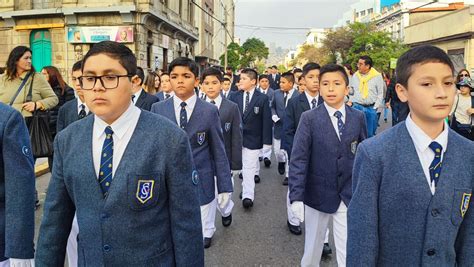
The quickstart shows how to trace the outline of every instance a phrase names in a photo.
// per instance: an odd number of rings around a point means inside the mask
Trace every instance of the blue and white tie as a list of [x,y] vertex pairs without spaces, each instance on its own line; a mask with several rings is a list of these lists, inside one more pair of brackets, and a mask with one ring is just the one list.
[[106,138],[105,138],[102,149],[100,165],[99,174],[99,183],[101,187],[104,197],[106,197],[110,186],[112,181],[113,153],[113,148],[114,144],[113,139],[113,129],[108,125],[105,129]]
[[334,114],[334,116],[338,119],[337,124],[338,125],[339,137],[343,136],[342,135],[342,134],[344,127],[344,122],[342,120],[342,113],[340,111],[336,111]]
[[436,142],[432,142],[429,146],[430,148],[435,154],[434,158],[429,167],[429,171],[431,180],[432,183],[434,181],[436,187],[438,182],[442,167],[441,156],[443,148],[440,144]]
[[187,124],[187,113],[185,108],[187,104],[185,103],[187,102],[181,102],[180,107],[181,105],[180,118],[180,128],[185,129]]

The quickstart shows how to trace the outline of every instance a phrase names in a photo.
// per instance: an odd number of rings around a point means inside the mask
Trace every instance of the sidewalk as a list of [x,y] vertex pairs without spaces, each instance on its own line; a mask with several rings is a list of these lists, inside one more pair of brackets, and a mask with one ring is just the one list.
[[48,162],[48,158],[39,158],[36,160],[35,167],[35,176],[38,177],[47,173],[51,170],[49,170]]

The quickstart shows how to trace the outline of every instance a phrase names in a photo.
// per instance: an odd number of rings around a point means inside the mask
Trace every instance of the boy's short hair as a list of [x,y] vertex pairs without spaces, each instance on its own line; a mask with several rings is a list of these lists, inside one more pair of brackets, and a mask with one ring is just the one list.
[[441,63],[446,65],[450,67],[451,71],[454,76],[454,66],[448,55],[441,49],[437,47],[430,45],[423,45],[411,49],[406,52],[397,60],[396,73],[396,81],[403,86],[408,89],[408,81],[410,77],[413,72],[413,68],[415,64],[434,63]]
[[294,74],[291,72],[283,72],[285,73],[281,74],[281,77],[286,79],[289,82],[294,84],[295,80]]
[[310,62],[306,63],[303,67],[303,71],[302,69],[303,73],[302,76],[306,76],[306,74],[312,70],[320,70],[321,68],[321,66],[317,63],[313,62]]
[[267,74],[263,74],[259,75],[258,81],[259,80],[260,82],[261,79],[265,79],[269,80],[269,78]]
[[251,80],[255,79],[256,80],[257,80],[258,74],[254,69],[250,68],[246,68],[241,71],[241,74],[245,74],[248,75]]
[[367,55],[363,55],[358,58],[364,60],[364,62],[366,65],[370,65],[371,69],[373,66],[373,61],[371,57]]
[[142,68],[138,66],[137,69],[136,76],[137,74],[138,78],[140,78],[140,80],[141,80],[139,85],[141,86],[143,83],[145,79],[145,76],[143,68]]
[[223,81],[223,77],[222,72],[218,69],[214,67],[209,67],[204,70],[201,76],[201,82],[200,80],[201,84],[207,76],[214,76],[221,82]]
[[302,69],[298,68],[294,68],[296,69],[293,69],[293,74],[301,72],[303,72]]
[[100,54],[104,54],[110,57],[119,61],[120,65],[126,69],[128,75],[135,75],[137,71],[137,62],[136,58],[134,54],[128,47],[123,44],[112,41],[103,41],[93,45],[91,48],[83,58],[82,71],[84,71],[84,67],[85,63],[89,57],[94,56]]
[[194,75],[197,79],[199,76],[199,68],[197,64],[194,60],[184,57],[178,57],[171,62],[168,68],[168,72],[171,73],[174,68],[178,66],[187,67],[190,69],[190,70]]
[[72,71],[75,72],[73,71],[78,71],[82,70],[82,62],[84,61],[80,60],[76,62],[75,62],[72,67]]
[[347,74],[344,68],[341,66],[337,64],[326,64],[320,69],[319,80],[321,81],[322,76],[327,73],[339,72],[343,77],[346,85],[347,87],[349,84],[349,79]]
[[222,82],[229,81],[227,82],[231,82],[231,80],[229,78],[225,77],[223,77]]

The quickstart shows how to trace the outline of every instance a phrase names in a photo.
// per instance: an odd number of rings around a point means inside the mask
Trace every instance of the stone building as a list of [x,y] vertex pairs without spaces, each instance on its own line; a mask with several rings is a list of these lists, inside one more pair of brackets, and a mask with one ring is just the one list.
[[[205,55],[214,60],[216,59],[210,40],[213,40],[214,28],[203,28],[210,31],[211,35],[206,37],[201,35],[202,25],[198,24],[197,12],[200,1],[186,0],[105,0],[101,1],[83,0],[0,0],[0,44],[2,48],[0,52],[0,67],[5,66],[9,53],[16,45],[23,45],[30,46],[33,51],[33,65],[38,71],[44,66],[53,65],[59,68],[63,75],[67,77],[74,62],[81,59],[94,43],[104,40],[112,40],[125,43],[136,54],[139,66],[149,70],[166,69],[170,61],[179,56],[199,59],[199,56]],[[206,0],[200,2],[209,2],[213,6],[222,2],[222,0]],[[208,41],[202,45],[197,44],[199,40],[204,41],[205,37]],[[201,54],[204,46],[205,53]]]

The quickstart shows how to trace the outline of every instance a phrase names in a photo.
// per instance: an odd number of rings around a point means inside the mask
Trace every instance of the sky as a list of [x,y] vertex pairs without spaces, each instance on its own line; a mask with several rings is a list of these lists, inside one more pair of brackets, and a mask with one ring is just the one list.
[[[297,44],[303,43],[309,28],[329,28],[335,25],[342,15],[355,0],[235,0],[235,36],[240,38],[242,44],[247,38],[256,37],[262,39],[269,46],[273,41],[278,46],[286,49],[291,48],[295,48]],[[254,26],[275,27],[275,29],[259,29]],[[303,28],[289,30],[280,28]]]

